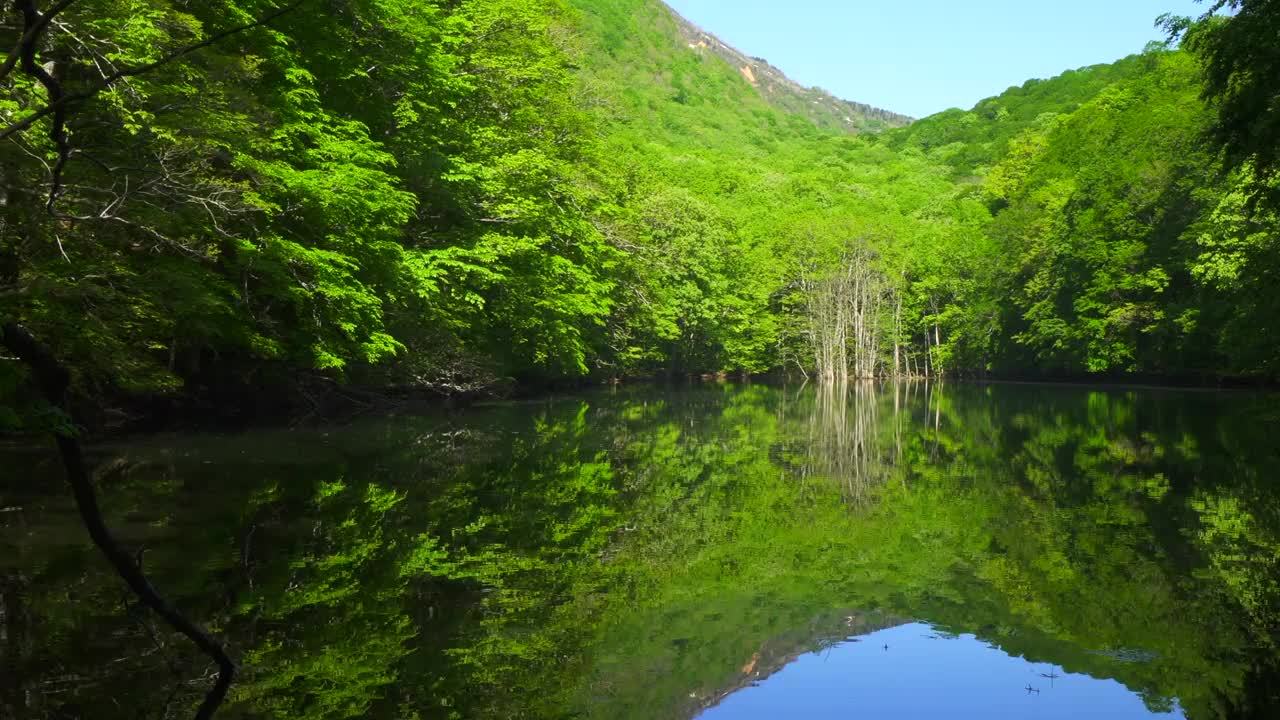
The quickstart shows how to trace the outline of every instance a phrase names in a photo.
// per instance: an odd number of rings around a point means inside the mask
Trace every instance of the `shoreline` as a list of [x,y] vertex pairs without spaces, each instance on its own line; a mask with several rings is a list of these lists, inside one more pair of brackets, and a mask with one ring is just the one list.
[[[307,427],[348,424],[363,418],[438,411],[449,412],[460,411],[478,404],[539,401],[562,395],[609,388],[733,384],[817,385],[817,380],[792,373],[773,372],[751,375],[728,373],[673,375],[642,375],[629,377],[538,383],[502,383],[471,391],[447,394],[432,390],[331,385],[329,393],[317,399],[296,388],[286,388],[272,398],[256,393],[250,406],[238,403],[211,403],[208,396],[149,396],[96,406],[82,405],[84,439],[92,443],[119,440],[123,438],[189,432],[244,432],[262,428]],[[1218,393],[1280,393],[1280,382],[1227,377],[1213,382],[1186,378],[1149,376],[1119,377],[1039,377],[960,374],[938,378],[923,377],[848,379],[848,383],[967,385],[996,385],[1116,391]],[[0,444],[10,447],[23,446],[48,435],[44,430],[0,431]],[[298,401],[299,393],[314,403],[304,408]],[[270,412],[256,412],[253,408],[271,407]],[[243,391],[228,394],[243,398]]]

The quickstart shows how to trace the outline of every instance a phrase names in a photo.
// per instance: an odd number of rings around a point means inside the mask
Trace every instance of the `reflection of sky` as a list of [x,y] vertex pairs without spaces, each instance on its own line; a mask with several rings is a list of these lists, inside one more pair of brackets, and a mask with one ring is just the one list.
[[[1115,681],[1064,672],[1062,668],[1011,657],[967,635],[952,639],[939,637],[931,627],[921,624],[909,624],[871,634],[820,653],[804,655],[756,686],[740,690],[700,716],[700,720],[804,718],[856,718],[978,720],[1001,718],[1037,720],[1124,720],[1153,717],[1180,718],[1182,713],[1152,714],[1139,697]],[[1056,679],[1043,678],[1041,674],[1059,674]],[[1040,693],[1027,693],[1028,684]]]

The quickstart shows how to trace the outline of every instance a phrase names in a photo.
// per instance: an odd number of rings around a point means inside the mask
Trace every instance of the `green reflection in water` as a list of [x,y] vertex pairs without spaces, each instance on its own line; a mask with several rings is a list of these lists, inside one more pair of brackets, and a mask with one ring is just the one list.
[[[712,385],[680,389],[642,388],[480,408],[448,416],[388,418],[339,429],[258,432],[232,437],[172,437],[98,449],[98,475],[112,520],[165,591],[227,640],[245,668],[221,716],[232,718],[653,718],[688,717],[753,677],[773,671],[800,652],[914,618],[951,632],[972,633],[1012,654],[1124,683],[1155,711],[1178,705],[1193,719],[1280,717],[1276,695],[1280,544],[1276,397],[1257,395],[1013,386],[853,386],[842,390]],[[0,643],[0,707],[15,718],[187,717],[203,692],[210,667],[132,602],[92,552],[45,456],[12,452],[0,501],[0,594],[5,618]]]

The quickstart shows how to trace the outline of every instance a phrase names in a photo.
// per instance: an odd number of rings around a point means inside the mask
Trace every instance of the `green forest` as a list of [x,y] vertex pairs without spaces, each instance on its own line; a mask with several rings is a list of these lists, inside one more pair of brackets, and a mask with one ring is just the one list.
[[[682,21],[657,0],[434,0],[240,1],[17,0],[5,6],[3,32],[12,49],[0,71],[0,315],[10,349],[19,330],[42,343],[70,371],[72,394],[98,422],[180,408],[243,414],[315,411],[336,397],[359,403],[378,393],[464,394],[636,377],[787,372],[826,376],[1149,376],[1205,382],[1280,378],[1280,294],[1273,291],[1280,267],[1280,4],[1272,0],[1217,0],[1201,18],[1163,17],[1167,40],[1110,65],[1081,68],[900,127],[893,114],[868,108],[853,130],[793,111],[757,90],[743,72],[681,35]],[[41,417],[24,363],[0,361],[0,427]]]

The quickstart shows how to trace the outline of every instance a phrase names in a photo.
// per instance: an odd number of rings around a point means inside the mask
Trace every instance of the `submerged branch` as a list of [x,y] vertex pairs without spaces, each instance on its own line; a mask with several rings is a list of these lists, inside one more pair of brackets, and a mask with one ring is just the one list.
[[[56,432],[55,437],[67,480],[72,490],[80,516],[92,540],[123,580],[143,602],[217,663],[219,669],[217,681],[206,695],[195,716],[196,720],[210,720],[221,704],[234,678],[236,666],[224,649],[207,631],[183,615],[158,593],[135,561],[119,544],[105,523],[90,476],[86,468],[81,447],[74,435],[66,432]],[[27,365],[46,400],[55,407],[67,411],[66,395],[70,380],[70,373],[46,348],[22,326],[9,322],[0,327],[0,343]]]

